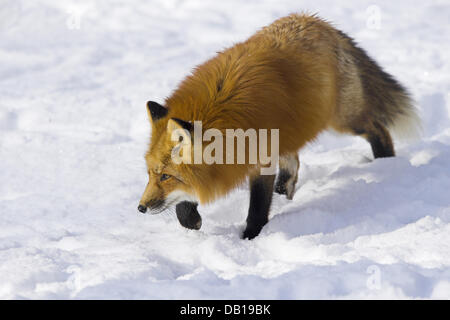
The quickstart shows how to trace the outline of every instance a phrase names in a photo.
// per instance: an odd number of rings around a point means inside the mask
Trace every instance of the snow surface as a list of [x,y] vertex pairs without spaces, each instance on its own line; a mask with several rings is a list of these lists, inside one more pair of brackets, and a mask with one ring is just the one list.
[[[450,32],[449,27],[450,5],[448,1],[302,1],[298,0],[156,1],[0,1],[0,298],[62,299],[101,298],[135,299],[162,298],[208,299],[393,298],[450,298]],[[161,101],[192,68],[223,48],[245,39],[259,28],[282,16],[302,10],[318,13],[352,36],[386,69],[410,89],[421,112],[424,134],[418,141],[396,143],[398,157],[373,161],[369,145],[360,138],[325,135],[301,151],[300,181],[293,202],[275,194],[270,222],[254,241],[241,240],[249,198],[245,186],[213,204],[199,207],[204,222],[201,231],[189,231],[180,226],[173,212],[155,216],[138,214],[136,207],[147,180],[143,158],[150,133],[144,104],[149,99]]]

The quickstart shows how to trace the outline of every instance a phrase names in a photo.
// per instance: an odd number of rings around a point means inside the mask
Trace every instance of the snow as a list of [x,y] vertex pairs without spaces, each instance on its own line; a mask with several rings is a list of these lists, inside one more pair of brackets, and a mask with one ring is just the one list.
[[[1,0],[0,12],[0,299],[75,299],[90,298],[139,299],[268,299],[417,298],[450,299],[450,34],[448,1],[301,1],[295,0],[161,1],[31,1]],[[189,231],[180,226],[173,212],[153,216],[139,214],[136,207],[147,180],[143,158],[150,133],[144,103],[149,100],[161,101],[192,68],[223,48],[245,39],[259,28],[284,15],[302,10],[318,13],[352,36],[386,69],[410,89],[421,113],[424,132],[420,140],[396,143],[398,157],[373,161],[369,145],[360,138],[325,134],[302,151],[299,183],[293,202],[275,194],[270,221],[259,236],[251,241],[239,239],[244,228],[249,195],[245,186],[212,204],[198,207],[204,221],[201,231]]]

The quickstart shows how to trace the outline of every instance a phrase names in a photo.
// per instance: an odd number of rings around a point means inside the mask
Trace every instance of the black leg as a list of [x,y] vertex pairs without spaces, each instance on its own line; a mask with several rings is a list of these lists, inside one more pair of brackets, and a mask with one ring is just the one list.
[[295,185],[297,181],[298,177],[298,172],[300,163],[297,153],[282,155],[279,160],[279,165],[280,169],[275,185],[275,192],[283,195],[286,195],[287,199],[292,200],[295,192]]
[[275,192],[282,195],[287,195],[287,191],[286,186],[287,182],[292,178],[292,176],[288,170],[284,169],[280,169],[279,172],[276,183],[275,188]]
[[370,143],[374,158],[392,157],[395,156],[394,146],[392,140],[391,136],[388,130],[382,125],[376,122],[367,125],[366,129],[362,129],[359,127],[354,127],[353,130],[356,135],[362,136]]
[[386,128],[378,124],[374,124],[375,130],[368,133],[368,139],[367,139],[371,146],[374,157],[375,158],[391,157],[395,156],[394,148],[390,134]]
[[275,175],[259,175],[250,179],[250,203],[247,221],[247,225],[243,235],[243,239],[252,239],[256,237],[267,222],[272,199],[273,187]]
[[176,207],[177,218],[182,226],[189,229],[199,230],[202,224],[202,220],[197,210],[198,204],[194,202],[184,201],[177,204]]

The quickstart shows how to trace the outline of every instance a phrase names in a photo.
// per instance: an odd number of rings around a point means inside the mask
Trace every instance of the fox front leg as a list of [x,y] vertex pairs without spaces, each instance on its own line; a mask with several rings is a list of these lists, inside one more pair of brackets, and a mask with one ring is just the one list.
[[181,225],[186,228],[195,230],[199,230],[202,224],[202,220],[197,210],[198,203],[194,202],[187,201],[183,201],[176,205],[176,211],[177,217]]
[[250,202],[247,220],[247,225],[242,238],[251,240],[258,235],[263,227],[268,221],[269,212],[272,199],[273,190],[275,175],[258,175],[250,177]]
[[295,192],[295,185],[298,179],[298,172],[300,163],[297,153],[292,153],[280,157],[279,162],[279,166],[280,168],[276,183],[275,184],[275,192],[277,193],[286,195],[287,199],[292,200]]

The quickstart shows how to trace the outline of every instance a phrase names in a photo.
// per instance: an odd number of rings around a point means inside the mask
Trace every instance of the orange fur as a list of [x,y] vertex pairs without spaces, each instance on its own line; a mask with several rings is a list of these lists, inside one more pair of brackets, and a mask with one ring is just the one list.
[[[340,102],[358,98],[362,93],[352,91],[357,85],[341,89],[339,83],[343,78],[337,51],[352,47],[350,42],[328,23],[314,16],[292,14],[277,21],[261,30],[247,40],[221,52],[194,70],[165,102],[168,112],[166,117],[152,123],[152,140],[146,159],[150,175],[149,187],[141,202],[146,203],[154,197],[161,197],[175,190],[182,190],[197,197],[202,203],[209,202],[225,194],[240,184],[257,169],[259,165],[197,164],[184,164],[176,165],[170,162],[170,151],[174,144],[170,140],[170,134],[167,130],[167,123],[172,117],[188,121],[202,121],[203,129],[216,128],[223,132],[227,129],[279,129],[279,151],[281,156],[298,152],[305,144],[313,140],[322,131],[330,127],[347,133],[353,129],[343,122],[351,116],[338,113]],[[177,178],[174,182],[167,183],[158,181],[158,174],[164,171]],[[364,111],[364,106],[354,106]]]

